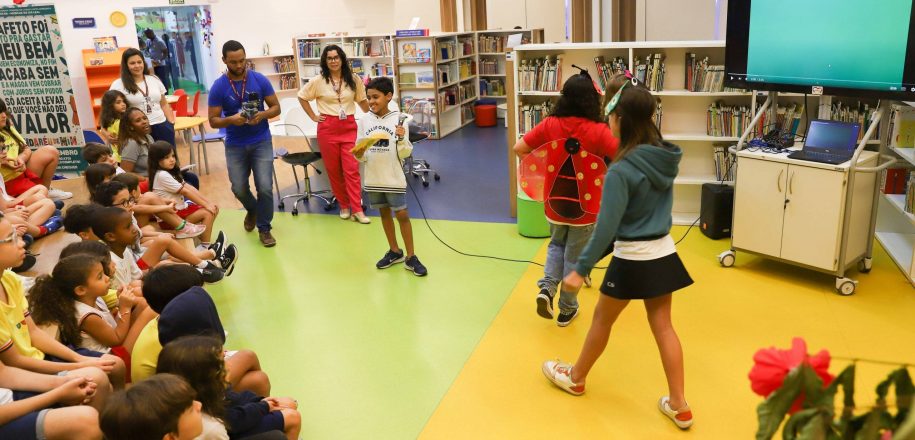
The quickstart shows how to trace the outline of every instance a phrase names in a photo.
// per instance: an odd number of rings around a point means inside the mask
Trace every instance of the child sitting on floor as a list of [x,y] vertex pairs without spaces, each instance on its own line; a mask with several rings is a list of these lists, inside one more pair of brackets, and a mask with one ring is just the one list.
[[275,430],[281,430],[286,433],[288,439],[297,440],[301,425],[301,417],[297,409],[297,401],[287,397],[263,397],[249,391],[237,392],[227,386],[223,346],[219,338],[209,336],[186,336],[166,344],[159,355],[157,373],[172,373],[185,378],[198,394],[205,420],[209,419],[213,435],[218,435],[219,426],[211,422],[219,421],[223,422],[224,428],[232,438],[241,438]]
[[89,165],[84,172],[84,178],[90,198],[95,192],[98,185],[110,181],[116,174],[116,170],[114,166],[109,163],[100,162]]
[[181,171],[177,165],[174,149],[171,144],[163,141],[159,141],[151,143],[148,151],[149,157],[149,168],[150,187],[152,192],[166,200],[173,202],[178,216],[192,223],[201,223],[206,227],[206,231],[200,236],[203,243],[209,243],[211,237],[213,224],[219,212],[218,206],[208,200],[193,186],[185,184]]
[[206,226],[192,223],[180,217],[177,213],[174,202],[168,201],[151,192],[140,193],[140,185],[144,182],[148,184],[148,181],[140,182],[138,176],[128,173],[113,176],[112,181],[123,183],[127,187],[131,197],[137,201],[133,209],[139,225],[143,227],[149,225],[156,219],[161,220],[161,224],[174,231],[177,239],[197,237],[206,231]]
[[99,239],[92,231],[91,226],[93,222],[93,217],[97,211],[101,206],[97,204],[91,203],[82,205],[72,205],[68,207],[63,220],[63,226],[66,232],[77,235],[83,240],[98,241]]
[[135,384],[127,390],[113,395],[99,417],[99,423],[106,439],[111,440],[173,440],[196,439],[202,434],[201,403],[196,399],[196,393],[186,381],[176,375],[161,374]]

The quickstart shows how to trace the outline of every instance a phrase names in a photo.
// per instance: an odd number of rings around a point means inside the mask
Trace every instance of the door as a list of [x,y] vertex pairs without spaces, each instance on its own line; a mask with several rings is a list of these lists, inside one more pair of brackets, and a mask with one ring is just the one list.
[[785,208],[781,258],[791,261],[827,270],[835,270],[841,225],[844,208],[843,199],[846,184],[844,172],[794,165],[790,165],[788,169],[787,195]]
[[741,157],[738,161],[732,239],[733,247],[779,258],[781,252],[783,216],[787,181],[787,164]]

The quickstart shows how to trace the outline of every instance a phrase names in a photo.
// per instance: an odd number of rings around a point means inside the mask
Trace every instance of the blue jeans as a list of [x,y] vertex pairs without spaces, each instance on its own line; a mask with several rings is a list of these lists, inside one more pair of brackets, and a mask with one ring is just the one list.
[[[538,287],[549,291],[550,295],[555,295],[557,289],[563,278],[573,270],[585,246],[588,242],[594,229],[594,225],[579,226],[559,225],[550,223],[551,237],[548,247],[546,263],[544,267],[544,277],[538,281]],[[570,313],[578,308],[577,292],[560,291],[559,307],[560,313]]]
[[[256,222],[258,230],[262,232],[270,231],[273,214],[273,182],[272,178],[274,154],[272,140],[266,140],[258,143],[243,145],[233,145],[227,144],[225,150],[227,167],[233,194],[242,204],[247,212],[256,214]],[[253,171],[257,198],[250,191],[249,177]]]
[[151,137],[156,141],[164,141],[175,147],[176,143],[174,125],[166,120],[158,124],[151,125]]

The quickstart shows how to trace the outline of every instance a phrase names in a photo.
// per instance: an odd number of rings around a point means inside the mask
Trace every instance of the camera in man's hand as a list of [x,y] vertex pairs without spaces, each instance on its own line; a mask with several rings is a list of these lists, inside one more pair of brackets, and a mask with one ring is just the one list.
[[260,102],[259,95],[260,94],[253,92],[248,93],[248,97],[247,101],[243,102],[241,107],[240,114],[246,119],[250,121],[256,116],[259,111],[258,107]]

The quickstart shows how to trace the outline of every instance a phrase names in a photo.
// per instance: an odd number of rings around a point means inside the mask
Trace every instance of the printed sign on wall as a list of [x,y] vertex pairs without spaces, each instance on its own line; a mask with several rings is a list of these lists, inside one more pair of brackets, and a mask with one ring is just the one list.
[[29,146],[33,148],[46,145],[58,147],[62,152],[58,169],[61,172],[76,172],[81,165],[78,151],[74,154],[64,147],[77,147],[85,144],[75,109],[75,102],[54,5],[36,5],[20,7],[0,7],[0,96],[6,102],[15,125]]

